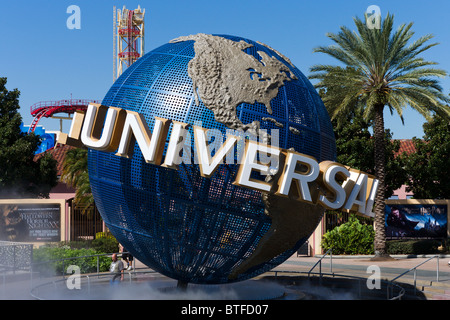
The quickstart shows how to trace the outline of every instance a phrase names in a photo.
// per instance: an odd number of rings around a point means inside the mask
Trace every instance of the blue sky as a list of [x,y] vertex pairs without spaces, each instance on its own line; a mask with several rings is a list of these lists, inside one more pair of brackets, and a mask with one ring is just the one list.
[[[113,66],[113,5],[121,9],[124,4],[129,9],[134,9],[139,5],[146,9],[145,50],[147,52],[179,36],[200,33],[237,35],[265,43],[286,55],[305,75],[309,75],[309,68],[315,64],[337,64],[334,60],[322,54],[312,52],[314,47],[331,44],[330,40],[324,35],[328,32],[338,32],[340,26],[345,25],[354,30],[353,16],[363,17],[368,5],[379,5],[383,17],[389,12],[394,14],[396,27],[403,23],[414,22],[415,38],[430,33],[436,36],[432,41],[441,43],[424,53],[422,57],[439,63],[439,67],[450,72],[450,23],[448,19],[450,4],[449,0],[409,1],[320,0],[314,1],[290,0],[230,0],[224,1],[210,0],[122,1],[102,0],[90,1],[86,0],[10,1],[0,0],[0,76],[8,78],[7,89],[18,88],[21,92],[20,103],[23,120],[26,125],[31,123],[30,106],[38,101],[74,98],[93,99],[102,99],[112,84]],[[404,113],[405,125],[401,124],[399,117],[386,112],[385,125],[393,131],[395,139],[404,139],[423,136],[422,126],[424,119],[416,112],[408,107]],[[70,15],[66,11],[69,5],[78,5],[81,10],[81,30],[71,30],[66,27],[66,22]],[[39,122],[49,130],[58,130],[59,120],[44,119]],[[446,77],[440,81],[446,94],[450,93],[450,78]],[[63,131],[68,132],[71,123],[65,121]]]

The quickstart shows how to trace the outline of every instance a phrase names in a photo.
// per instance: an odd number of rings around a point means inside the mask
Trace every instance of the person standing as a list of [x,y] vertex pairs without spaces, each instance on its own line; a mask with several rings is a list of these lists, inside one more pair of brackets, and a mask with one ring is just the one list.
[[113,273],[113,278],[111,279],[111,283],[115,282],[119,277],[121,282],[122,280],[123,282],[123,274],[124,266],[122,261],[120,260],[118,260],[117,255],[115,252],[112,256],[112,261],[110,267],[110,272]]
[[126,270],[128,271],[132,270],[133,258],[132,254],[128,252],[128,250],[120,244],[119,243],[120,249],[121,254],[122,252],[122,260],[126,262],[127,264]]

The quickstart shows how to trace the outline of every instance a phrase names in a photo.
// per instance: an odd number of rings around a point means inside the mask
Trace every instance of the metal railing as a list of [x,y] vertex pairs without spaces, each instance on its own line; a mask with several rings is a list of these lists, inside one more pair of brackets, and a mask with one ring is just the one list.
[[[348,291],[352,294],[356,294],[359,299],[364,298],[364,294],[369,295],[372,290],[366,289],[364,292],[364,288],[368,288],[366,286],[367,278],[352,275],[340,274],[332,273],[333,278],[348,279],[357,282],[357,286],[353,286],[355,291]],[[392,285],[391,292],[392,290],[392,298],[389,300],[401,300],[405,293],[405,289],[399,284],[395,283],[391,284],[388,280],[384,279],[380,279],[380,285],[388,287],[390,285]],[[275,274],[275,279],[277,279],[279,274],[295,274],[300,276],[305,275],[310,279],[310,272],[299,271],[279,270],[275,270],[267,271]],[[320,282],[322,279],[320,277]]]
[[[45,300],[39,293],[40,288],[52,285],[56,291],[57,283],[62,283],[66,281],[66,278],[57,280],[46,282],[33,287],[30,290],[30,294],[34,299],[41,300]],[[89,295],[91,292],[91,279],[94,278],[108,277],[116,275],[115,273],[105,272],[96,275],[90,274],[83,274],[79,275],[81,281],[84,277],[87,282],[87,294]],[[151,274],[157,273],[156,271],[150,270],[137,271],[135,268],[133,271],[127,271],[128,276],[128,280],[131,285],[134,274],[135,276],[137,273],[146,274],[146,273]],[[81,282],[80,285],[81,288]]]
[[120,259],[123,252],[118,252],[114,253],[109,253],[90,255],[81,256],[75,257],[71,257],[58,259],[32,263],[31,268],[31,278],[32,276],[36,266],[44,264],[48,264],[58,262],[62,262],[62,271],[63,269],[62,276],[63,280],[65,279],[66,275],[66,261],[88,258],[96,257],[96,273],[98,277],[100,274],[100,257],[111,256],[114,254],[118,255],[117,256],[119,260]]
[[29,270],[32,264],[33,254],[33,245],[26,243],[4,241],[0,241],[0,269],[3,269],[11,271],[15,274],[17,270]]
[[[330,257],[330,272],[333,277],[345,278],[349,279],[358,280],[359,296],[361,299],[364,283],[367,279],[359,277],[347,275],[335,274],[332,268],[332,249],[329,249],[315,264],[308,272],[281,270],[274,270],[268,271],[274,273],[276,279],[279,274],[299,274],[297,275],[307,274],[308,280],[315,269],[319,264],[319,270],[320,280],[322,280],[322,275],[326,275],[322,271],[321,264],[323,259],[328,256]],[[48,261],[41,262],[38,264],[62,261],[62,262],[91,257],[96,257],[97,261],[97,273],[83,274],[79,275],[81,279],[85,279],[87,283],[87,291],[89,295],[91,290],[92,278],[96,277],[97,279],[114,275],[114,273],[106,272],[100,272],[99,263],[100,256],[110,256],[114,253],[110,253],[106,254],[101,254],[86,256],[73,257]],[[392,294],[388,295],[388,299],[393,300],[401,299],[405,293],[405,289],[398,284],[392,282],[394,281],[381,280],[381,282],[386,284],[387,290]],[[52,284],[56,288],[57,284],[66,281],[66,272],[64,264],[62,278],[47,282],[36,286],[32,286],[30,293],[31,296],[36,299],[43,299],[39,294],[39,289]],[[128,282],[132,283],[132,277],[140,273],[157,273],[152,270],[138,270],[134,269],[125,273],[123,277],[127,277]],[[122,253],[116,253],[119,259]],[[403,274],[396,278],[396,279],[402,276]]]
[[[59,285],[68,285],[64,283],[65,279],[60,279],[47,282],[34,286],[30,290],[30,294],[34,299],[41,300],[46,300],[45,296],[49,293],[44,288],[48,286],[53,286],[55,293]],[[357,287],[353,286],[354,291],[348,291],[348,293],[356,296],[360,299],[365,297],[365,295],[371,295],[371,290],[367,291],[364,291],[365,278],[355,276],[334,274],[342,279],[346,279],[350,281],[357,281]],[[80,287],[86,288],[87,295],[91,294],[93,283],[94,285],[100,280],[93,280],[98,277],[94,274],[80,274],[80,280],[84,279],[85,280],[84,284],[80,283]],[[131,272],[127,272],[128,276],[128,283],[131,284],[135,275],[140,274],[157,274],[157,272],[153,270],[134,270]],[[278,274],[288,274],[290,275],[295,274],[299,276],[305,275],[308,273],[300,271],[278,270],[272,270],[268,273],[275,273],[275,277],[276,279]],[[390,300],[401,299],[405,292],[405,290],[398,284],[393,284],[398,294]],[[115,273],[102,272],[98,278],[100,279],[112,276]],[[388,285],[388,281],[382,279],[381,282]],[[44,289],[43,293],[41,289]]]
[[41,101],[34,104],[30,107],[30,111],[32,115],[38,110],[48,108],[54,107],[75,106],[85,105],[86,106],[90,103],[100,103],[100,101],[99,100],[89,99],[63,99],[65,100]]
[[321,279],[322,277],[322,261],[329,253],[330,259],[330,274],[334,275],[333,274],[332,262],[332,248],[330,248],[314,265],[309,271],[308,273],[308,277],[309,279],[310,275],[317,265],[319,265],[319,273]]
[[416,289],[417,277],[417,271],[418,267],[435,258],[437,259],[436,280],[436,282],[439,282],[439,255],[435,255],[424,261],[412,268],[404,272],[391,280],[390,280],[389,284],[387,288],[387,299],[390,299],[390,288],[392,291],[392,286],[396,280],[403,276],[412,271],[414,271],[414,277],[413,275],[414,283],[413,282],[414,290],[414,295],[416,295],[417,287]]
[[[65,281],[67,276],[66,271],[67,262],[79,259],[96,257],[97,261],[97,266],[96,271],[88,274],[81,274],[81,278],[86,278],[88,285],[88,289],[90,289],[91,278],[96,276],[98,278],[104,276],[112,275],[112,273],[100,271],[100,257],[111,256],[115,253],[108,253],[104,254],[100,254],[74,257],[65,258],[33,263],[31,264],[30,273],[31,277],[30,279],[33,284],[33,274],[37,270],[33,270],[33,268],[41,264],[59,262],[63,263],[62,279],[50,281],[49,283],[43,284],[32,288],[31,292],[32,296],[38,299],[32,292],[42,286],[50,284],[57,285],[55,284],[61,281]],[[432,257],[403,273],[391,280],[387,281],[387,299],[394,300],[401,299],[405,292],[405,290],[397,283],[393,283],[395,281],[409,272],[414,270],[414,290],[416,290],[416,271],[418,267],[431,260],[437,258],[438,263],[437,266],[437,273],[436,280],[439,281],[439,256],[436,255]],[[330,274],[334,277],[336,276],[333,271],[332,249],[329,249],[314,265],[306,274],[309,279],[311,275],[316,267],[319,266],[320,281],[325,273],[322,272],[322,260],[328,256],[330,257]],[[281,270],[271,270],[275,273],[275,277],[277,277],[278,273],[304,273],[306,272],[301,272]],[[132,280],[132,276],[138,272],[134,267],[132,271],[127,272],[130,283]],[[116,252],[119,259],[122,254],[121,252]],[[340,275],[336,275],[342,277],[351,277],[353,276]],[[143,271],[146,272],[156,272],[154,271]],[[394,287],[395,289],[398,292],[394,292]]]
[[[110,257],[114,254],[116,254],[118,259],[121,259],[121,255],[125,252],[117,252],[113,253],[109,253],[90,255],[81,256],[64,258],[44,261],[39,262],[35,262],[31,264],[30,276],[31,287],[30,294],[35,299],[41,300],[41,298],[34,292],[41,287],[51,284],[56,287],[56,284],[60,282],[66,281],[66,277],[72,274],[65,269],[71,264],[65,264],[69,261],[80,259],[91,258],[96,257],[96,272],[89,273],[85,274],[80,274],[80,279],[86,278],[88,285],[88,294],[90,291],[91,278],[95,277],[99,278],[105,276],[110,276],[115,275],[115,273],[100,271],[100,257]],[[45,283],[33,287],[33,274],[36,273],[36,267],[40,265],[51,264],[51,263],[62,262],[62,278],[58,280],[55,280]],[[137,270],[133,267],[131,271],[123,270],[125,277],[125,272],[129,277],[130,284],[132,280],[132,274],[136,274]],[[153,271],[146,271],[149,272],[155,272]]]

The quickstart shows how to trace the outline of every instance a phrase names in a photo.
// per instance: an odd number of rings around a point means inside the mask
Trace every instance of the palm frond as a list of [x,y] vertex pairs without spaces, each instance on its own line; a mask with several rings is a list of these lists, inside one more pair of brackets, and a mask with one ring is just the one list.
[[346,118],[352,109],[350,103],[354,103],[353,107],[358,108],[363,105],[366,120],[374,114],[372,109],[375,104],[382,104],[388,107],[391,113],[395,111],[403,121],[403,109],[410,106],[428,119],[431,113],[437,112],[445,116],[449,113],[445,103],[450,102],[449,98],[445,96],[438,79],[447,76],[447,72],[441,69],[432,67],[438,63],[422,59],[419,55],[438,44],[429,42],[434,35],[428,34],[419,38],[411,43],[414,33],[412,29],[413,23],[403,24],[394,31],[394,16],[388,13],[384,20],[380,29],[369,29],[363,20],[355,16],[354,21],[357,31],[352,31],[344,25],[337,34],[330,33],[326,34],[335,44],[318,47],[313,51],[328,54],[344,64],[344,66],[324,65],[311,66],[309,79],[317,79],[316,88],[324,90],[323,100],[332,118],[341,117]]
[[63,166],[63,171],[61,176],[61,180],[76,189],[75,197],[75,201],[82,204],[90,204],[94,202],[90,186],[88,170],[87,150],[81,149],[75,148],[77,149],[72,149],[67,152]]

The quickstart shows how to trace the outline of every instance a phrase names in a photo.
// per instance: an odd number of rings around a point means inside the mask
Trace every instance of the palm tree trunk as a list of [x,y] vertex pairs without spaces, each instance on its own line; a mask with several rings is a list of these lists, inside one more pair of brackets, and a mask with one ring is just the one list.
[[375,259],[388,256],[386,249],[385,224],[385,140],[384,117],[383,113],[384,107],[383,103],[375,106],[374,125],[374,146],[375,168],[375,175],[379,181],[379,185],[375,201],[375,216],[374,220],[375,236],[374,243]]

